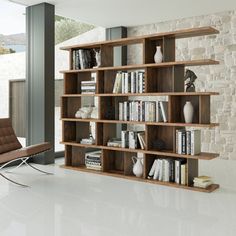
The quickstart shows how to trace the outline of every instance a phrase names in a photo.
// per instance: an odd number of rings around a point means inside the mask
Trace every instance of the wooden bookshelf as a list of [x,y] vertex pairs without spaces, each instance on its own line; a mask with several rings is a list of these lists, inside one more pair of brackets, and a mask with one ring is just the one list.
[[[70,46],[61,48],[63,50],[68,50],[69,54],[70,68],[60,72],[64,74],[64,93],[61,99],[61,117],[63,129],[62,142],[65,146],[65,163],[64,168],[86,172],[106,175],[145,182],[204,192],[211,192],[219,188],[219,185],[213,184],[206,189],[193,187],[193,178],[198,176],[198,160],[212,160],[220,155],[216,153],[209,153],[203,152],[198,155],[183,155],[175,153],[175,137],[177,129],[187,127],[214,128],[220,124],[210,122],[210,102],[211,96],[220,94],[216,92],[184,92],[184,82],[185,66],[195,66],[216,65],[220,62],[211,59],[207,59],[187,61],[175,61],[175,40],[183,38],[202,36],[213,34],[218,34],[217,30],[211,27],[196,28],[141,36],[115,40]],[[118,103],[126,101],[133,97],[158,97],[165,96],[168,100],[168,122],[122,121],[117,118]],[[174,183],[151,180],[147,178],[148,174],[153,162],[157,157],[166,158],[185,158],[187,162],[187,185],[182,185]],[[145,149],[134,149],[114,147],[107,146],[108,139],[117,136],[117,127],[118,123],[126,128],[129,125],[140,125],[144,127],[145,131],[145,139],[147,146]],[[140,70],[144,70],[145,88],[144,93],[118,93],[116,94],[112,92],[117,71],[125,71]],[[144,63],[137,65],[113,66],[113,53],[114,47],[119,46],[131,45],[133,44],[140,44],[143,49],[142,59]],[[72,66],[73,56],[72,58],[73,51],[79,49],[101,49],[101,66],[98,68],[91,68],[79,70],[74,70]],[[98,104],[98,119],[81,119],[75,118],[76,111],[82,106],[84,98],[96,97]],[[102,167],[102,171],[90,170],[85,167],[85,154],[87,150],[101,150]],[[135,177],[132,172],[132,162],[131,157],[137,155],[137,153],[143,153],[144,175],[140,178]],[[90,81],[92,72],[96,74],[96,90],[95,94],[81,94],[81,81]],[[186,101],[191,101],[195,110],[193,123],[189,124],[185,123],[182,110],[183,106]],[[89,137],[91,121],[94,123],[96,133],[95,144],[81,144],[80,139]],[[166,146],[164,150],[158,151],[153,148],[152,141],[158,138],[165,140]],[[158,64],[154,63],[155,46],[161,46],[163,55],[163,62]]]

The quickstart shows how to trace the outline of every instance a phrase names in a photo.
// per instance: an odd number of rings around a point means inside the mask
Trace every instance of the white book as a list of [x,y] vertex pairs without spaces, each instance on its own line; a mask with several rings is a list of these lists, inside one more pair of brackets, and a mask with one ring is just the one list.
[[164,164],[162,159],[158,159],[159,165],[159,170],[160,168],[158,179],[159,181],[163,181],[164,171]]
[[191,155],[196,155],[200,154],[201,150],[201,131],[199,130],[191,130]]
[[182,133],[185,131],[181,130],[178,130],[178,139],[177,137],[178,141],[178,149],[177,147],[178,152],[176,153],[181,154],[182,154]]
[[124,79],[125,80],[124,85],[124,93],[128,93],[128,82],[129,84],[128,79],[128,73],[127,72],[123,73],[125,74]]
[[122,89],[121,88],[123,94],[124,92],[125,94],[125,72],[122,72],[121,75],[122,83],[121,81],[122,87],[121,85]]
[[136,86],[135,81],[136,83],[135,78],[135,73],[133,70],[131,73],[131,93],[135,93],[136,91]]
[[156,162],[153,178],[155,180],[159,180],[161,167],[161,160],[159,159],[154,160],[156,161]]
[[165,159],[165,174],[164,181],[166,182],[170,182],[170,177],[171,173],[170,166],[170,159]]
[[128,103],[126,100],[123,104],[123,120],[126,121],[128,120]]
[[135,73],[136,87],[136,93],[139,93],[139,73],[137,70]]
[[168,121],[168,102],[164,101],[160,101],[160,105],[162,117],[163,117],[163,121],[166,122]]
[[148,179],[154,178],[154,173],[156,168],[157,162],[159,160],[155,159],[151,168],[148,175]]
[[124,105],[121,101],[119,104],[119,120],[124,120]]

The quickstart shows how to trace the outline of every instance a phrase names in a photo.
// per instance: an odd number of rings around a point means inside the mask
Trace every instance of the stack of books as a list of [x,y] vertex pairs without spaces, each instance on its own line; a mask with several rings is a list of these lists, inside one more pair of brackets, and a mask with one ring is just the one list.
[[90,137],[91,138],[85,138],[81,139],[80,143],[82,144],[86,144],[87,146],[87,144],[91,145],[95,144],[95,142],[94,138]]
[[136,149],[140,148],[142,149],[146,149],[145,134],[145,132],[143,131],[132,131],[124,130],[122,131],[121,132],[121,147],[124,148],[129,148]]
[[129,72],[117,72],[113,88],[113,93],[142,93],[145,91],[144,72],[142,71],[133,71]]
[[81,94],[95,94],[96,90],[96,82],[92,80],[90,81],[81,81]]
[[93,152],[89,152],[85,154],[85,164],[86,168],[91,169],[97,170],[101,170],[101,151],[95,151]]
[[182,129],[180,130],[176,130],[176,153],[180,154],[193,155],[197,155],[201,153],[201,130],[186,130]]
[[107,146],[114,147],[121,147],[121,139],[119,138],[111,138],[113,139],[109,139],[107,143]]
[[206,188],[212,184],[213,184],[211,177],[207,176],[198,176],[200,177],[195,177],[193,181],[194,183],[194,187],[205,188]]
[[90,49],[76,49],[78,50],[73,50],[72,55],[73,59],[72,60],[72,69],[76,70],[80,69],[93,68],[95,65],[96,67],[96,62],[94,50]]
[[174,182],[178,184],[184,185],[188,185],[187,170],[187,164],[185,159],[162,158],[157,158],[159,159],[155,159],[148,175],[148,179],[152,179],[160,181],[169,182]]
[[139,101],[132,101],[120,102],[119,105],[119,111],[118,109],[119,115],[119,120],[130,121],[136,121],[157,122],[168,122],[168,102],[166,101],[143,101],[137,100]]

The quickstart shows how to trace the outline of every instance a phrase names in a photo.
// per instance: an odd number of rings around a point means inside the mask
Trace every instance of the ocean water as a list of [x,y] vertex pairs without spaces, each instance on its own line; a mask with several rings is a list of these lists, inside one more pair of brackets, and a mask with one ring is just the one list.
[[6,48],[10,48],[14,50],[16,52],[25,52],[26,50],[26,45],[20,45],[14,44],[16,45],[12,45],[8,44],[10,45],[5,45]]

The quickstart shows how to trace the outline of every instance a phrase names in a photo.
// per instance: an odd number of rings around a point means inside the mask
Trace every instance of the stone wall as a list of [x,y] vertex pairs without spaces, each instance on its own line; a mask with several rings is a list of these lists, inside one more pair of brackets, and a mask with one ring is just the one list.
[[[176,47],[176,60],[185,60],[209,58],[221,61],[219,65],[195,67],[190,68],[197,74],[198,78],[196,82],[196,91],[215,91],[220,93],[220,96],[213,96],[211,100],[211,122],[220,122],[220,127],[215,129],[209,129],[202,131],[202,139],[203,143],[202,147],[203,151],[220,152],[220,158],[225,159],[236,160],[236,98],[235,94],[236,86],[236,11],[228,11],[220,13],[177,20],[128,28],[128,36],[134,36],[175,30],[189,28],[207,26],[212,26],[216,28],[221,32],[217,35],[203,36],[177,40]],[[142,63],[141,58],[142,51],[140,46],[135,45],[128,47],[128,64],[138,63]]]

